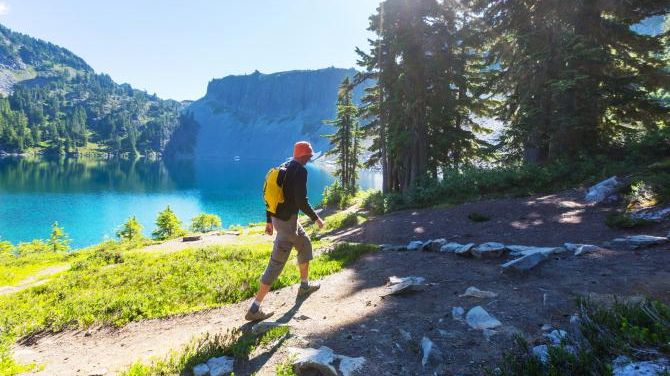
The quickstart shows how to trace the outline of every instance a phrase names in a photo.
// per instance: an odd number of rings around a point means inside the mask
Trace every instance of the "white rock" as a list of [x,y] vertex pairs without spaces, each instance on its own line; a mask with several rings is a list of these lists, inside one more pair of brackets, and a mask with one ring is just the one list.
[[537,266],[541,263],[547,260],[548,256],[543,253],[540,252],[536,253],[532,253],[528,255],[524,256],[501,265],[503,271],[525,272]]
[[446,253],[450,253],[454,252],[463,246],[462,244],[454,242],[448,242],[441,246],[440,251]]
[[465,311],[463,307],[453,307],[452,310],[452,318],[456,320],[463,320],[463,316],[465,313]]
[[564,243],[564,247],[569,251],[574,252],[574,255],[577,256],[585,254],[605,250],[599,246],[587,244],[569,243]]
[[389,279],[391,286],[389,290],[386,295],[394,295],[418,291],[422,290],[425,286],[425,278],[416,276],[402,277],[391,276]]
[[209,368],[206,364],[202,363],[197,365],[193,367],[193,375],[196,376],[205,376],[209,375]]
[[[322,375],[327,376],[350,376],[362,368],[365,362],[365,358],[361,357],[354,358],[335,354],[332,349],[323,346],[318,349],[308,348],[304,349],[296,348],[288,348],[288,352],[295,356],[294,364],[294,370],[298,375],[307,374],[310,372],[318,372]],[[335,368],[337,363],[339,363],[339,367]]]
[[554,330],[548,334],[544,334],[545,337],[548,338],[553,345],[560,345],[562,340],[566,338],[567,338],[568,333],[566,331],[562,330],[558,329],[560,330]]
[[505,253],[506,249],[505,245],[501,243],[495,242],[486,242],[488,243],[483,243],[471,249],[470,251],[475,257],[482,258],[492,258],[501,257]]
[[474,329],[493,329],[503,325],[502,323],[492,316],[485,310],[480,306],[476,306],[469,310],[466,315],[466,321],[468,325]]
[[423,248],[424,242],[420,241],[411,241],[406,247],[407,250],[410,251],[417,251]]
[[469,287],[468,287],[464,293],[459,296],[461,297],[465,297],[486,298],[494,298],[498,296],[498,294],[490,291],[479,290],[479,289],[473,286]]
[[553,329],[553,326],[549,324],[543,324],[541,328],[542,331],[545,332],[549,331]]
[[472,254],[471,251],[475,246],[475,243],[469,243],[467,244],[462,246],[454,251],[455,254],[463,256],[467,256]]
[[216,358],[212,358],[207,361],[207,365],[209,369],[210,376],[224,376],[228,375],[234,371],[234,358],[225,356]]
[[547,363],[549,359],[548,346],[546,345],[539,345],[534,347],[533,347],[532,351],[533,355],[537,357],[541,362],[546,364]]
[[424,336],[421,341],[422,367],[425,368],[428,366],[433,369],[439,369],[443,368],[443,357],[441,352],[433,342],[428,338]]
[[441,251],[442,246],[443,246],[447,243],[446,239],[441,238],[443,239],[439,239],[431,240],[424,244],[423,249],[425,251],[432,252],[436,252]]
[[656,221],[656,222],[664,220],[670,217],[670,207],[666,208],[650,208],[638,210],[630,214],[630,217],[640,219],[651,221]]
[[510,251],[510,256],[515,257],[525,256],[536,253],[540,253],[544,254],[548,256],[554,254],[564,253],[566,249],[561,247],[540,247],[517,245],[510,245],[505,247]]
[[618,189],[621,185],[621,182],[614,176],[603,181],[589,188],[585,196],[585,201],[593,203],[599,203],[604,202],[610,199],[616,195]]
[[612,241],[614,245],[633,249],[646,247],[663,244],[669,241],[669,239],[665,237],[661,237],[646,235],[636,235],[632,236],[628,236],[621,238],[617,238]]
[[653,361],[629,362],[624,361],[620,356],[614,363],[613,376],[654,376],[662,374],[664,372],[670,372],[670,365],[666,359],[660,359]]

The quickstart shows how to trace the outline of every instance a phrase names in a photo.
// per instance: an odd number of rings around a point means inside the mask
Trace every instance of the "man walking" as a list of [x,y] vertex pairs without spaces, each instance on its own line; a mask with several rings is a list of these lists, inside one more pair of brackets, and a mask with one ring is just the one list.
[[319,289],[320,284],[308,281],[309,267],[309,261],[313,258],[311,241],[298,221],[298,211],[302,211],[322,229],[324,221],[314,212],[307,199],[307,171],[304,166],[309,162],[313,155],[313,150],[310,144],[304,140],[295,144],[293,158],[287,165],[282,187],[284,195],[284,202],[279,204],[275,214],[266,211],[266,234],[272,235],[275,229],[277,233],[270,259],[267,267],[261,278],[261,284],[255,299],[245,316],[245,320],[252,321],[264,320],[272,316],[274,312],[264,312],[260,306],[264,298],[269,291],[272,284],[278,277],[289,257],[292,247],[296,248],[298,252],[298,264],[301,280],[298,296],[306,296]]

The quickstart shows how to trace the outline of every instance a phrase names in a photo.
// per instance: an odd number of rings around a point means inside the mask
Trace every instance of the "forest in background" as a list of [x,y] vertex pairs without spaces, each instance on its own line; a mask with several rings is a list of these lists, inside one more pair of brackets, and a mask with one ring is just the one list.
[[[346,109],[346,93],[341,96],[334,150],[345,150],[363,136],[372,140],[368,165],[382,166],[384,195],[409,206],[434,205],[441,196],[454,192],[439,188],[458,180],[464,170],[484,167],[495,168],[499,176],[483,185],[469,178],[470,190],[476,192],[484,185],[526,184],[545,187],[558,179],[568,182],[588,176],[599,175],[610,162],[640,163],[670,156],[670,103],[667,90],[670,86],[667,21],[663,30],[641,32],[644,21],[662,22],[670,10],[668,1],[567,1],[467,0],[385,0],[370,18],[369,30],[374,33],[367,50],[357,49],[363,70],[357,80],[373,79],[377,84],[369,89],[355,118]],[[502,125],[501,135],[492,142],[483,137],[492,131],[486,124],[486,119],[497,119]],[[351,176],[345,163],[339,165],[340,176]],[[344,156],[339,161],[356,160],[355,156]]]
[[187,114],[181,114],[186,104],[171,100],[165,100],[133,88],[127,84],[117,84],[107,74],[97,74],[80,58],[64,48],[10,30],[0,25],[0,69],[5,77],[13,77],[10,81],[11,90],[6,97],[0,97],[0,150],[9,153],[20,153],[33,152],[62,155],[78,154],[143,155],[159,155],[167,149],[172,133],[183,124],[187,130],[193,128],[193,118]]

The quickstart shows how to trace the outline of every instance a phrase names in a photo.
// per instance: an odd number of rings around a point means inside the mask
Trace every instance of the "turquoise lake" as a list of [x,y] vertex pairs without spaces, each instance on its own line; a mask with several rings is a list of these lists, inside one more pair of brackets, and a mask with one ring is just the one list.
[[[213,213],[221,216],[224,228],[236,224],[244,225],[264,220],[264,206],[262,198],[263,179],[268,169],[282,161],[223,161],[209,160],[165,162],[142,159],[136,160],[65,159],[39,160],[5,158],[0,160],[0,239],[16,243],[49,237],[51,224],[56,221],[62,226],[71,238],[73,248],[81,248],[114,237],[117,228],[134,214],[144,227],[144,233],[150,236],[158,212],[169,205],[186,226],[190,224],[191,218],[202,212]],[[320,201],[324,187],[333,182],[333,177],[325,170],[309,163],[308,196],[313,206]],[[380,177],[374,173],[361,173],[362,188],[378,187]]]

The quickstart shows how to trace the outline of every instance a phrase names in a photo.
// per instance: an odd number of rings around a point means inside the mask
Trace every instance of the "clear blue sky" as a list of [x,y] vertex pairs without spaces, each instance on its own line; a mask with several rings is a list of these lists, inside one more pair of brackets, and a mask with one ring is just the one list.
[[257,69],[264,73],[296,69],[314,69],[332,66],[347,68],[355,66],[356,58],[354,51],[355,46],[367,47],[368,16],[374,12],[380,0],[119,0],[109,1],[87,0],[0,0],[0,23],[14,30],[51,42],[69,49],[86,60],[98,72],[105,72],[118,82],[125,82],[165,98],[181,99],[198,99],[204,94],[209,80],[232,74],[250,73]]

